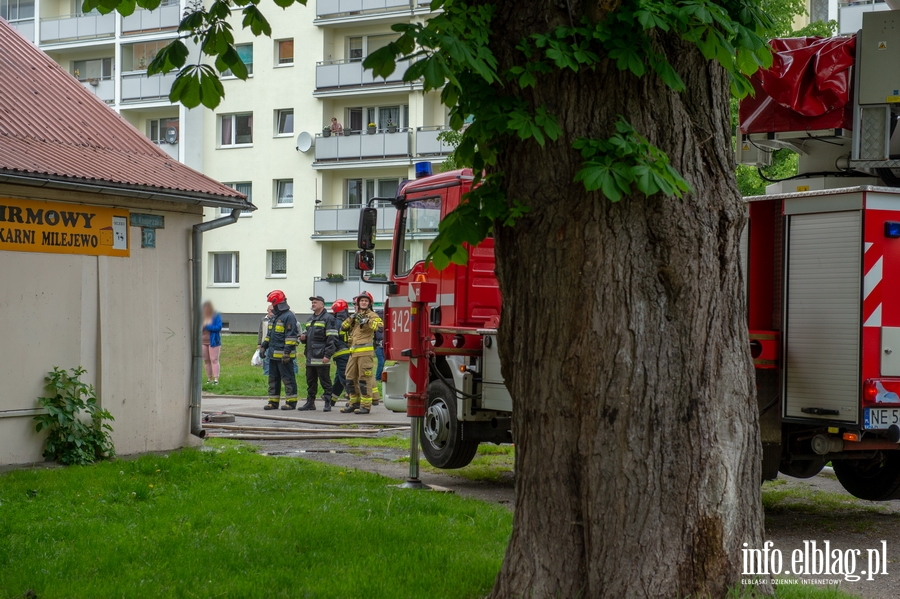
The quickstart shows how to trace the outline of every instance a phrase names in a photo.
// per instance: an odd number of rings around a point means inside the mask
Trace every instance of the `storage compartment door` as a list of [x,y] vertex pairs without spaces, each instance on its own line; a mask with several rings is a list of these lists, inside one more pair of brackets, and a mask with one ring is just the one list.
[[838,421],[854,423],[858,422],[860,384],[859,379],[860,365],[861,211],[795,215],[790,217],[788,245],[785,350],[785,417]]

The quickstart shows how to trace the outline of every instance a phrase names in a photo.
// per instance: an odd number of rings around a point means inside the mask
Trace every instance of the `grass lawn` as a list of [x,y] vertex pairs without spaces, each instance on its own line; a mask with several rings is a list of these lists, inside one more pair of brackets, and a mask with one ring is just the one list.
[[378,476],[297,459],[258,456],[248,447],[220,440],[206,443],[223,449],[219,452],[182,451],[84,467],[15,471],[0,476],[0,597],[19,597],[32,589],[38,598],[173,597],[472,598],[484,596],[490,589],[501,562],[511,529],[511,514],[504,508],[447,494],[407,492],[388,486],[390,481]]
[[[252,367],[250,361],[256,349],[257,335],[241,334],[222,335],[222,348],[220,356],[220,371],[219,384],[214,386],[204,383],[203,390],[220,395],[253,396],[265,397],[268,392],[268,378],[263,373],[262,367]],[[297,377],[299,396],[303,401],[306,396],[305,359],[302,355],[303,345],[299,350],[302,354],[297,362],[299,370]],[[330,377],[334,380],[336,368],[333,364]],[[321,397],[322,390],[320,385],[317,397]],[[206,377],[204,372],[204,382]]]

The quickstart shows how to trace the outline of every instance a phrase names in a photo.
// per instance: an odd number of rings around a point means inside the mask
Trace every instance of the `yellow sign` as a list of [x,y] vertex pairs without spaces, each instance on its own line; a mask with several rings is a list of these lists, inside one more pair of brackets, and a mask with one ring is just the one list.
[[129,257],[128,225],[129,211],[125,209],[32,200],[0,198],[0,251],[16,251]]
[[807,185],[803,185],[801,186],[797,186],[796,189],[797,192],[809,191],[810,189],[811,188]]

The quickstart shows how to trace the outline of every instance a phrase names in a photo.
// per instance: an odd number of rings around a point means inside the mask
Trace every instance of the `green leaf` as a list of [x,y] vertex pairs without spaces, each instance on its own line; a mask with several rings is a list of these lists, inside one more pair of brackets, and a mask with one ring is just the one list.
[[129,16],[134,13],[136,6],[136,0],[121,0],[116,9],[122,16]]
[[[393,73],[396,67],[396,58],[398,49],[394,42],[369,54],[363,62],[363,67],[372,70],[374,76],[385,78],[385,79]],[[427,59],[422,59],[410,65],[403,79],[409,76],[412,82],[423,75],[425,66],[424,63]]]
[[219,56],[216,61],[216,67],[219,72],[223,72],[230,69],[232,74],[239,79],[245,80],[249,77],[248,69],[241,59],[239,54],[234,46],[229,45],[226,51]]
[[189,53],[187,46],[180,40],[175,40],[160,50],[148,66],[148,75],[153,75],[159,73],[166,73],[184,66],[188,57]]
[[250,28],[251,32],[256,36],[262,35],[271,36],[272,31],[269,23],[265,18],[260,10],[254,5],[250,5],[243,9],[243,13],[244,17],[242,23],[243,28]]

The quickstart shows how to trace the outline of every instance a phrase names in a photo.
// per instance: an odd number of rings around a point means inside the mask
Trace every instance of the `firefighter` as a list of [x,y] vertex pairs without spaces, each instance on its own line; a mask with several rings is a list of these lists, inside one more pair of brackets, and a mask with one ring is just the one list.
[[269,360],[269,400],[264,410],[279,409],[282,382],[284,385],[286,405],[281,408],[289,410],[296,408],[297,398],[297,387],[294,364],[298,342],[299,326],[296,317],[287,303],[285,294],[280,290],[274,290],[268,294],[267,301],[272,305],[273,313],[268,325],[268,331],[261,345],[262,352]]
[[346,371],[346,382],[350,397],[350,404],[340,410],[343,413],[370,414],[372,405],[373,393],[375,385],[374,377],[375,367],[374,337],[376,331],[383,328],[383,322],[372,309],[373,297],[367,291],[354,298],[356,309],[354,316],[344,321],[340,329],[347,333],[350,350],[350,357]]
[[340,330],[341,326],[349,317],[348,305],[346,301],[342,299],[338,299],[332,305],[331,310],[336,322],[336,326],[339,331],[337,350],[332,357],[336,370],[335,378],[332,384],[332,395],[331,406],[335,405],[338,399],[345,390],[345,374],[350,352],[348,342],[347,332]]
[[298,409],[302,411],[314,411],[316,395],[320,382],[323,388],[324,410],[327,412],[331,410],[332,387],[330,375],[330,360],[337,349],[338,333],[335,318],[324,308],[324,298],[320,296],[310,296],[312,315],[305,324],[305,329],[299,338],[305,346],[307,391],[306,403]]

